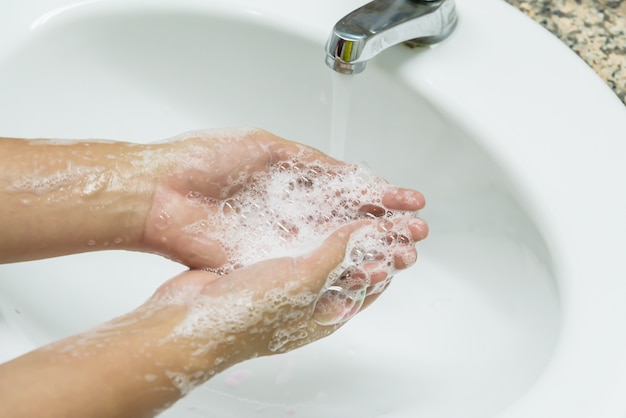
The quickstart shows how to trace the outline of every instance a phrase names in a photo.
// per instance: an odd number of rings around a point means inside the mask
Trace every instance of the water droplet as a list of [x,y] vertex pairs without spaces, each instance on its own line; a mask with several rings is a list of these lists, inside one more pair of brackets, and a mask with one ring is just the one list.
[[159,215],[154,225],[157,229],[162,230],[166,229],[167,228],[172,224],[173,220],[171,214],[164,209],[159,213]]
[[202,198],[202,194],[199,192],[195,191],[191,191],[187,193],[186,198],[186,202],[191,205],[197,205],[201,202]]

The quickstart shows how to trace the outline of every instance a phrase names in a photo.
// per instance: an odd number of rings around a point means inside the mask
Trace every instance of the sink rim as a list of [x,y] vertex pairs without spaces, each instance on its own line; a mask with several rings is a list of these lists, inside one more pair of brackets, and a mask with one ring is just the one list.
[[[404,79],[471,131],[480,132],[476,137],[495,159],[504,163],[527,204],[526,208],[542,232],[552,254],[556,269],[562,313],[561,335],[553,357],[546,371],[530,392],[501,416],[540,416],[548,411],[554,416],[623,416],[626,404],[618,395],[624,387],[626,375],[625,336],[612,332],[622,326],[626,310],[619,303],[626,291],[626,284],[620,281],[626,274],[624,266],[619,265],[619,243],[626,230],[621,214],[626,208],[626,199],[616,193],[626,175],[618,160],[625,147],[622,132],[626,132],[626,108],[594,72],[566,46],[540,26],[507,4],[484,0],[481,4],[458,2],[461,18],[455,35],[481,48],[468,50],[455,38],[412,60],[398,71]],[[501,74],[489,73],[490,66],[501,71],[506,60],[521,66],[511,71],[519,76],[529,76],[533,79],[518,86],[506,82]],[[454,74],[455,63],[475,76],[470,84]],[[512,93],[507,95],[481,88],[494,80]],[[599,175],[593,177],[580,168],[582,162],[592,164]],[[465,25],[471,19],[486,19],[491,25]],[[605,207],[600,217],[593,212],[594,201]],[[579,100],[571,100],[571,86],[576,86]],[[591,204],[583,206],[582,193],[588,194]],[[544,62],[541,68],[533,68],[531,62]],[[585,378],[571,379],[572,370]],[[587,146],[590,137],[594,138],[593,149]],[[526,43],[533,45],[533,49],[523,49]],[[581,359],[595,359],[580,365]],[[524,124],[525,120],[537,121],[532,124]],[[526,168],[533,163],[537,170]],[[516,46],[522,50],[511,51]]]
[[[456,32],[444,43],[404,60],[400,66],[390,71],[475,135],[480,144],[504,164],[527,203],[526,208],[545,235],[560,277],[559,290],[563,313],[561,342],[548,369],[527,396],[516,403],[505,416],[535,416],[534,411],[558,409],[558,413],[571,412],[568,416],[589,416],[599,408],[608,414],[624,412],[624,402],[617,396],[626,386],[626,337],[611,331],[623,323],[626,307],[620,306],[620,297],[626,293],[626,284],[618,282],[626,272],[620,261],[619,244],[626,231],[620,216],[626,212],[626,200],[616,193],[626,172],[619,164],[621,132],[626,130],[626,109],[590,68],[554,37],[508,5],[492,0],[457,0],[460,18]],[[251,19],[262,19],[322,42],[336,19],[362,2],[349,0],[337,6],[330,0],[319,1],[303,14],[301,4],[280,0],[261,4],[245,0],[232,1],[225,5],[218,1],[200,1],[187,0],[170,7],[231,12],[244,6]],[[32,31],[57,19],[39,19],[46,12],[66,5],[91,6],[96,13],[100,3],[109,5],[117,0],[57,1],[40,0],[29,5],[29,11],[8,26],[8,32]],[[604,213],[596,217],[589,204],[582,207],[580,186],[593,202],[601,202]],[[592,177],[579,170],[582,161],[610,172]],[[505,62],[514,62],[515,86],[501,74],[487,69],[506,70]],[[603,356],[603,365],[577,363],[582,354],[587,358]],[[169,6],[172,2],[136,0],[134,8],[144,4]],[[505,96],[499,91],[481,88],[495,83],[511,92]],[[581,100],[562,99],[570,94],[574,85]],[[572,369],[587,379],[568,379]],[[584,146],[590,135],[595,135],[593,149]],[[39,22],[28,30],[19,22]],[[525,125],[520,115],[537,122]],[[521,77],[525,74],[534,76],[527,84]],[[533,61],[546,63],[540,70],[533,65]],[[281,17],[292,14],[293,18],[287,23]],[[614,243],[613,248],[592,243]],[[471,74],[472,83],[467,83],[467,74]],[[527,168],[530,161],[536,170]]]
[[[621,214],[626,208],[626,199],[616,193],[626,175],[618,160],[625,148],[622,132],[626,132],[626,108],[590,67],[554,36],[508,4],[485,0],[480,4],[457,1],[461,17],[456,35],[478,47],[470,51],[454,38],[408,63],[397,72],[421,92],[471,131],[480,132],[476,137],[495,159],[504,163],[527,204],[526,208],[542,232],[552,254],[556,269],[562,313],[561,333],[558,345],[545,373],[526,396],[501,416],[541,416],[551,410],[553,416],[623,416],[626,403],[620,397],[626,383],[626,338],[613,330],[622,328],[625,310],[620,301],[626,293],[626,285],[620,278],[626,277],[625,267],[619,264],[619,243],[626,230]],[[490,66],[501,71],[508,60],[520,66],[510,72],[533,79],[518,86],[506,82],[501,74],[489,73]],[[455,63],[475,76],[470,84],[454,74]],[[481,88],[495,79],[510,95]],[[598,175],[593,178],[580,168],[582,162],[592,164]],[[465,25],[471,19],[488,21],[491,25]],[[601,216],[593,212],[596,202],[603,206]],[[576,86],[578,100],[571,100],[571,86]],[[590,203],[581,207],[583,193],[588,194]],[[533,68],[531,62],[543,62],[541,69]],[[587,145],[590,137],[594,139],[592,150]],[[582,365],[579,359],[594,359]],[[582,379],[572,379],[573,370]],[[534,164],[537,170],[528,170],[529,164]],[[524,48],[526,43],[533,45],[533,49]],[[525,125],[525,120],[536,121]]]

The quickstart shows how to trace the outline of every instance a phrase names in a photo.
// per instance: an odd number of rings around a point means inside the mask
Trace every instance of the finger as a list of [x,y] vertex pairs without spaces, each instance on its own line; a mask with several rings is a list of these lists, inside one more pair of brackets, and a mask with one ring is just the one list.
[[[179,238],[177,246],[170,251],[173,258],[178,258],[180,262],[193,269],[216,269],[224,265],[228,260],[227,254],[220,244],[209,238],[199,235],[184,235]],[[179,252],[178,249],[185,249]]]
[[296,262],[302,276],[309,276],[312,289],[316,289],[319,293],[325,285],[329,276],[344,259],[346,250],[351,234],[360,228],[371,223],[368,221],[362,220],[347,225],[337,230],[329,237],[314,252],[309,255],[299,258]]
[[412,219],[408,223],[408,229],[414,242],[420,241],[428,236],[429,230],[428,224],[422,219],[417,217]]
[[189,270],[175,276],[164,283],[156,290],[151,299],[156,300],[170,304],[178,303],[183,304],[197,296],[206,285],[219,279],[218,275],[206,271],[198,270]]
[[227,254],[223,247],[216,241],[198,232],[183,232],[181,227],[173,227],[162,230],[159,230],[153,233],[153,252],[164,256],[170,259],[195,269],[205,268],[216,269],[224,265],[227,261]]
[[420,192],[410,189],[398,187],[391,187],[385,194],[383,197],[382,202],[385,207],[392,210],[415,211],[422,209],[425,205],[425,198]]
[[405,269],[413,265],[417,260],[417,250],[413,247],[404,247],[399,249],[394,254],[394,265],[396,269],[400,270]]
[[363,302],[365,298],[365,290],[357,291],[347,291],[340,287],[332,286],[321,295],[316,304],[313,318],[318,325],[329,326],[340,324],[345,322],[350,319],[360,311]]
[[412,244],[427,237],[429,230],[427,223],[422,218],[403,216],[392,221],[384,220],[379,221],[377,231],[385,233],[385,240],[390,244],[396,243],[405,244]]

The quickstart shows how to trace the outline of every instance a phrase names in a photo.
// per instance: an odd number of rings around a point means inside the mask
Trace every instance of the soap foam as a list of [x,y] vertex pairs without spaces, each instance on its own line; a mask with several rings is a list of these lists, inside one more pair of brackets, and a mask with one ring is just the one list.
[[[237,192],[222,199],[211,198],[192,192],[187,197],[188,205],[219,207],[217,214],[213,212],[210,219],[203,219],[187,226],[186,232],[202,235],[221,244],[227,253],[227,264],[209,271],[219,274],[227,274],[237,269],[265,259],[304,255],[319,247],[332,232],[352,221],[367,219],[373,221],[352,234],[347,247],[345,258],[329,276],[324,289],[335,288],[332,292],[321,292],[327,306],[342,305],[346,308],[331,318],[318,321],[326,325],[347,320],[357,311],[366,295],[364,290],[373,283],[367,266],[376,265],[376,271],[385,273],[386,279],[369,287],[367,295],[383,291],[396,270],[394,256],[398,256],[407,265],[412,264],[415,256],[408,250],[402,251],[401,246],[409,248],[413,244],[407,223],[415,217],[413,212],[393,211],[383,206],[383,197],[389,189],[388,183],[361,166],[351,164],[333,165],[318,161],[307,161],[308,153],[270,165],[267,172],[260,172],[247,179],[236,178],[224,189],[229,191],[236,187]],[[338,285],[344,292],[335,291]]]
[[[216,297],[193,288],[163,295],[162,303],[179,303],[187,306],[186,316],[165,339],[189,340],[195,355],[202,356],[221,345],[226,346],[211,372],[215,373],[226,367],[239,352],[262,342],[261,353],[280,353],[302,346],[331,333],[358,312],[366,296],[383,291],[396,271],[396,260],[410,265],[414,259],[409,223],[414,221],[416,213],[390,210],[383,203],[383,198],[390,190],[388,183],[368,170],[357,165],[328,163],[313,159],[309,150],[303,148],[303,152],[289,160],[276,162],[249,177],[233,176],[217,199],[193,191],[186,196],[186,204],[196,207],[219,208],[219,210],[207,210],[207,217],[187,226],[186,231],[220,243],[227,254],[227,263],[210,271],[223,276],[265,259],[311,254],[334,232],[351,222],[366,219],[370,221],[350,235],[344,258],[329,275],[322,289],[311,289],[296,281],[283,282],[270,290],[260,292],[252,287],[238,287]],[[182,392],[195,383],[183,380],[180,375],[170,375],[173,382]],[[238,340],[241,335],[247,336],[243,343]]]
[[[331,165],[318,162],[304,162],[295,158],[272,165],[267,173],[258,173],[245,182],[237,180],[240,191],[226,199],[207,198],[191,192],[187,197],[188,204],[217,206],[221,209],[208,220],[201,220],[186,227],[186,232],[203,235],[222,244],[228,254],[228,262],[213,272],[220,274],[226,274],[238,268],[249,265],[264,259],[305,254],[318,246],[331,233],[347,223],[360,219],[384,219],[356,234],[358,245],[351,245],[353,264],[368,262],[374,255],[388,257],[390,240],[397,240],[398,235],[405,238],[410,235],[405,231],[393,231],[405,227],[396,221],[414,216],[410,213],[388,211],[382,203],[383,194],[388,190],[388,183],[358,165]],[[217,224],[222,226],[206,228]]]
[[103,168],[99,167],[76,166],[68,163],[66,168],[47,175],[32,175],[24,176],[16,180],[7,187],[6,191],[15,193],[22,192],[26,192],[41,195],[71,187],[78,187],[80,194],[85,195],[93,194],[103,187],[106,181],[106,174]]

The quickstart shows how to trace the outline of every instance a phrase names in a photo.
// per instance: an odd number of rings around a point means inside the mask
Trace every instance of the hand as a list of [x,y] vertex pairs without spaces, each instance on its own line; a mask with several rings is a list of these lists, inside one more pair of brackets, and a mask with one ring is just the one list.
[[[345,259],[346,251],[355,235],[372,227],[375,221],[361,220],[344,226],[336,231],[315,250],[307,255],[266,260],[234,271],[230,274],[220,275],[205,271],[194,270],[183,273],[162,285],[145,304],[130,314],[116,321],[124,326],[131,324],[137,330],[137,323],[148,329],[160,328],[159,339],[155,346],[176,354],[184,367],[179,370],[169,364],[168,369],[171,375],[185,375],[184,382],[192,387],[182,388],[183,392],[208,379],[215,374],[239,362],[252,358],[286,352],[310,343],[330,334],[342,326],[344,322],[326,325],[320,320],[334,309],[341,311],[343,306],[325,306],[320,310],[320,296],[327,287],[330,276]],[[414,251],[413,245],[398,241],[389,244],[389,254],[398,255],[394,269],[405,269],[414,263],[416,258],[408,259],[403,254]],[[427,229],[424,223],[409,221],[410,239],[416,241],[425,237]],[[387,268],[372,261],[366,268],[373,273],[374,281],[371,286],[387,278],[381,272]],[[363,307],[370,305],[381,293],[377,292],[366,297]],[[113,322],[112,329],[122,336]]]
[[[192,267],[218,269],[230,261],[233,248],[232,226],[237,227],[237,223],[223,217],[224,205],[242,190],[249,189],[282,164],[292,162],[296,156],[300,164],[315,164],[324,166],[326,179],[332,179],[332,169],[349,170],[351,166],[335,160],[312,148],[282,139],[262,130],[236,130],[227,132],[195,133],[165,143],[142,145],[110,141],[63,141],[0,139],[0,225],[4,234],[0,244],[0,262],[22,261],[90,251],[120,249],[158,253]],[[424,198],[419,192],[394,187],[377,178],[377,188],[381,194],[376,205],[352,203],[345,219],[338,218],[328,225],[328,233],[345,220],[355,220],[363,215],[382,216],[387,210],[415,212],[424,206]],[[350,185],[340,184],[334,195],[335,202],[313,202],[331,210],[340,203],[345,187],[354,193],[360,184],[354,182]],[[286,230],[287,240],[292,239],[294,228]],[[326,222],[322,216],[316,222]]]
[[[225,222],[218,216],[226,201],[254,182],[269,174],[269,170],[282,162],[291,162],[297,155],[300,162],[320,164],[330,167],[346,167],[345,163],[339,162],[312,148],[282,139],[262,130],[238,130],[225,132],[193,133],[168,143],[152,146],[145,154],[147,171],[156,183],[151,205],[146,218],[140,249],[161,254],[195,268],[206,268],[217,269],[226,263],[232,239],[227,233],[209,233],[215,231],[223,231]],[[363,212],[374,213],[387,210],[406,211],[417,211],[424,206],[424,198],[419,192],[385,185],[386,189],[381,203],[384,207],[369,207],[355,208]]]
[[[343,324],[321,325],[319,319],[335,307],[326,305],[320,313],[320,293],[328,286],[328,278],[344,260],[354,236],[377,226],[376,220],[363,220],[348,224],[336,231],[318,248],[307,255],[266,260],[222,275],[197,270],[183,273],[162,285],[147,302],[134,311],[87,332],[53,343],[0,366],[0,403],[9,416],[45,416],[49,417],[80,416],[108,418],[116,417],[155,416],[200,384],[232,365],[251,358],[285,352],[303,346],[332,333]],[[389,254],[400,256],[396,268],[408,267],[414,259],[403,257],[411,245],[400,241],[389,243]],[[417,241],[427,233],[424,223],[407,220],[411,239]],[[376,273],[386,268],[371,262],[367,268],[379,279],[385,279]],[[367,296],[364,306],[372,302],[379,294]]]

